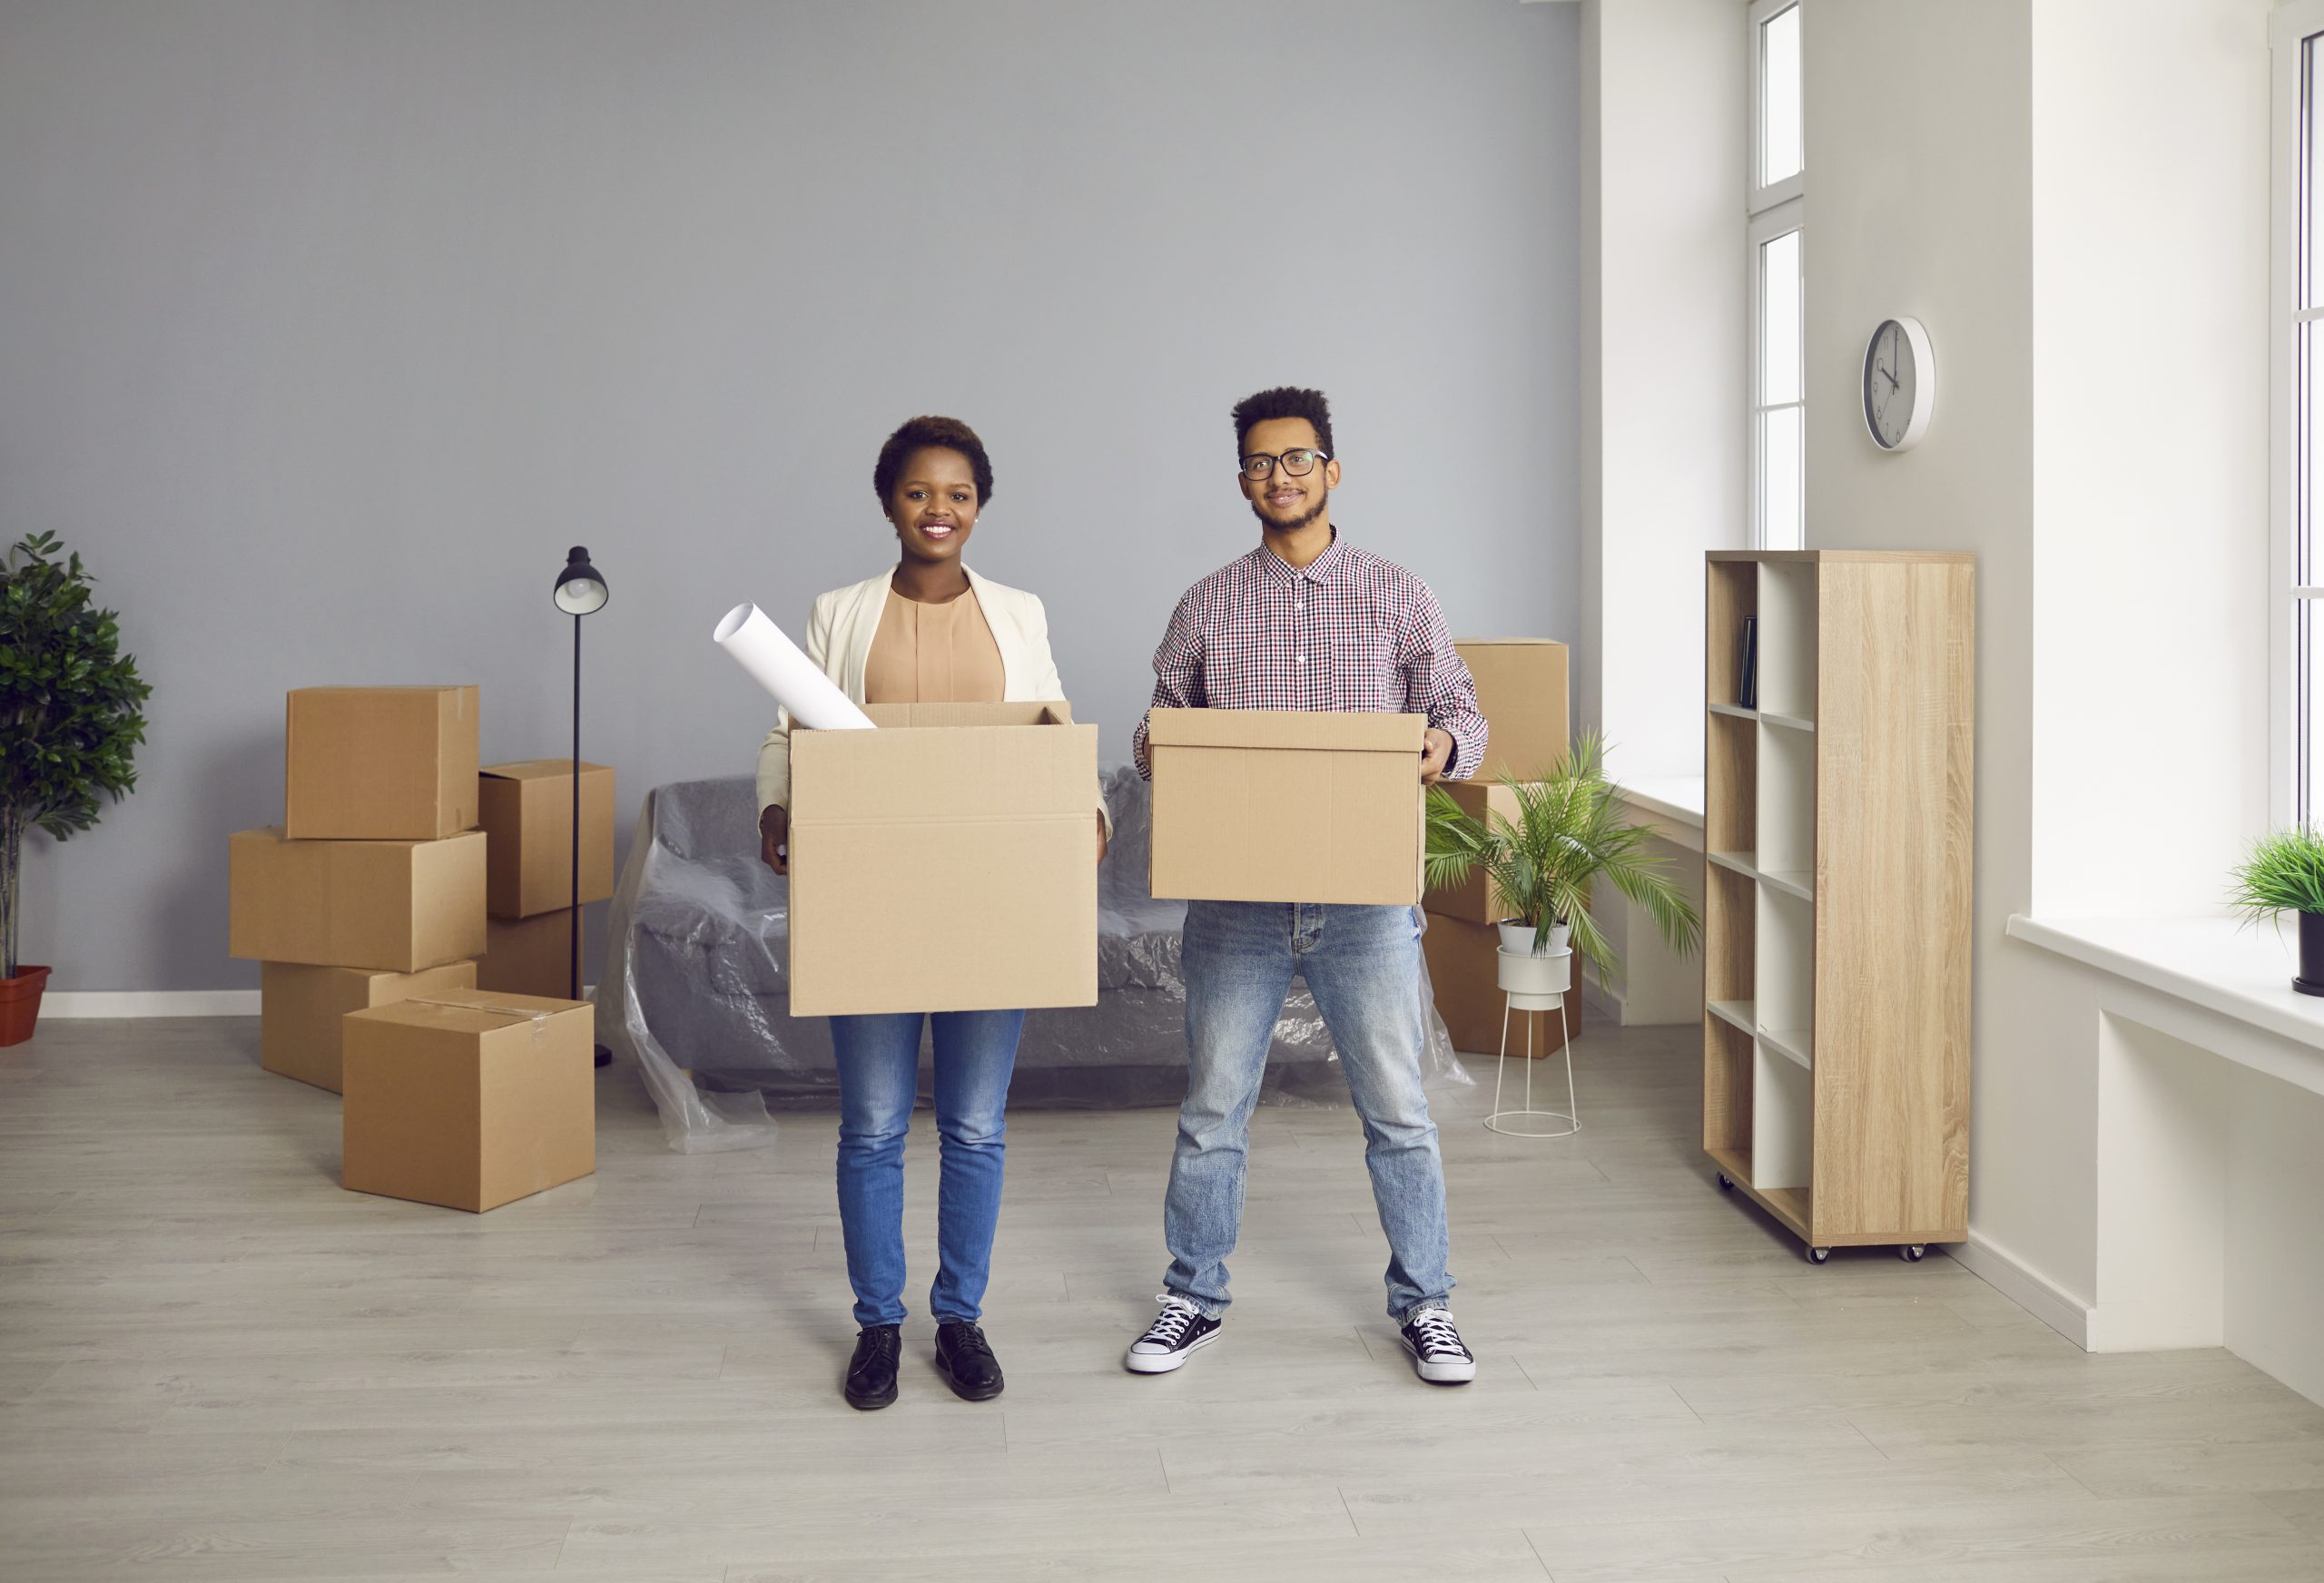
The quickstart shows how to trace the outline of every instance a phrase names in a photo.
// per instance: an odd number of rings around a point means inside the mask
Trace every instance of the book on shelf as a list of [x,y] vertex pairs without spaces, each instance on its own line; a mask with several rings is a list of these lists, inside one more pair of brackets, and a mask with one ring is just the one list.
[[1755,616],[1748,616],[1744,618],[1739,664],[1739,681],[1737,702],[1741,708],[1757,709],[1757,621]]

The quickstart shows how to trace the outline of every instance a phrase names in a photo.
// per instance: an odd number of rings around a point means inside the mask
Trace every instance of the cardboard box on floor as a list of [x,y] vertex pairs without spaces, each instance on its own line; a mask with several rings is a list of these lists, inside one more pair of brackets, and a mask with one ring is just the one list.
[[[571,909],[517,920],[487,918],[485,951],[477,964],[477,987],[487,991],[556,998],[571,998],[576,978],[575,968],[582,967],[585,944],[574,940]],[[584,969],[576,980],[586,986],[589,976]]]
[[[1492,1055],[1500,1053],[1505,998],[1498,985],[1498,931],[1491,927],[1432,913],[1422,941],[1436,1006],[1456,1051]],[[1507,1024],[1509,1054],[1523,1057],[1527,1050],[1528,1021],[1531,1021],[1531,1049],[1536,1059],[1562,1049],[1557,1013],[1510,1011]],[[1579,959],[1572,986],[1566,998],[1565,1029],[1575,1037],[1582,1032]]]
[[[478,818],[487,836],[487,911],[497,919],[520,919],[573,906],[574,762],[566,758],[504,763],[485,768],[478,772]],[[579,904],[610,899],[614,890],[614,772],[610,767],[582,762],[580,768]]]
[[480,831],[429,841],[293,841],[271,828],[238,832],[230,838],[230,955],[241,959],[411,972],[482,955],[485,948],[486,839]]
[[469,686],[328,687],[293,690],[286,697],[285,832],[292,840],[435,840],[469,829],[478,823],[478,688]]
[[1549,639],[1462,639],[1454,644],[1475,681],[1479,704],[1490,725],[1487,754],[1470,780],[1491,783],[1509,775],[1522,782],[1547,779],[1569,746],[1569,653],[1566,644]]
[[342,1185],[350,1189],[479,1213],[590,1174],[595,1170],[594,1007],[564,999],[470,991],[403,1001],[351,1014],[345,1018]]
[[1425,720],[1417,713],[1154,709],[1148,718],[1147,749],[1154,787],[1150,883],[1157,899],[1411,905],[1420,897],[1421,790],[1418,777]]
[[476,988],[476,963],[461,961],[409,974],[359,968],[271,962],[261,964],[261,1068],[337,1093],[342,1088],[343,1020],[348,1013],[392,1003],[415,996],[458,995]]
[[1097,727],[1073,724],[1068,704],[1059,703],[870,705],[875,731],[792,731],[789,859],[791,1010],[793,1016],[1088,1006],[1097,1003]]

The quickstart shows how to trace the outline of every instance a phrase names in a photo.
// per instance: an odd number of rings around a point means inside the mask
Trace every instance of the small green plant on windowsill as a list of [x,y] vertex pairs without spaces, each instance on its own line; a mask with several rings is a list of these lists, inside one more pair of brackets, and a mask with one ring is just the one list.
[[1547,779],[1532,783],[1502,777],[1519,811],[1514,821],[1494,810],[1474,818],[1441,788],[1432,789],[1428,803],[1423,872],[1430,888],[1457,885],[1481,867],[1518,921],[1533,931],[1532,949],[1538,956],[1552,949],[1552,926],[1570,928],[1571,948],[1610,980],[1620,973],[1619,955],[1590,911],[1595,882],[1602,877],[1643,910],[1675,950],[1691,954],[1699,941],[1700,918],[1648,848],[1651,828],[1625,821],[1617,805],[1616,788],[1605,776],[1602,742],[1595,733],[1585,733],[1575,741]]
[[2324,837],[2303,826],[2265,834],[2254,841],[2244,861],[2233,872],[2230,901],[2250,923],[2275,918],[2287,911],[2299,914],[2300,967],[2292,987],[2303,994],[2324,995]]

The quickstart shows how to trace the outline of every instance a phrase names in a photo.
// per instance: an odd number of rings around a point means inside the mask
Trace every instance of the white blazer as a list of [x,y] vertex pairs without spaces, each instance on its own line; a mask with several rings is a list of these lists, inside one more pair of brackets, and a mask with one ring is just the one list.
[[[1035,595],[990,581],[963,567],[998,647],[1003,665],[1005,702],[1063,701],[1066,697],[1049,644],[1044,606]],[[852,702],[864,703],[867,659],[891,591],[891,573],[817,595],[811,613],[803,652]],[[756,798],[761,814],[771,805],[789,806],[789,713],[778,709],[778,723],[759,751]],[[1112,825],[1101,787],[1096,799],[1097,811],[1110,835]]]

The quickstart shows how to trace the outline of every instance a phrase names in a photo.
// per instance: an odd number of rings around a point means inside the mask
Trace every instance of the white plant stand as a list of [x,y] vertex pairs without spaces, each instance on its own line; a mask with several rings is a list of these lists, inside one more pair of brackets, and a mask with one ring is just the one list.
[[[1545,1139],[1572,1136],[1581,1130],[1571,1056],[1571,1037],[1565,1016],[1566,993],[1571,985],[1571,949],[1538,954],[1502,948],[1499,949],[1498,983],[1505,991],[1504,1016],[1493,1108],[1483,1123],[1488,1129],[1505,1136]],[[1502,1108],[1510,1014],[1516,1011],[1557,1011],[1568,1091],[1568,1109],[1564,1112],[1534,1109],[1531,1099],[1532,1023],[1526,1024],[1524,1103],[1520,1109]]]

